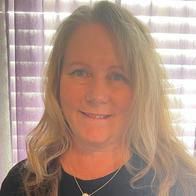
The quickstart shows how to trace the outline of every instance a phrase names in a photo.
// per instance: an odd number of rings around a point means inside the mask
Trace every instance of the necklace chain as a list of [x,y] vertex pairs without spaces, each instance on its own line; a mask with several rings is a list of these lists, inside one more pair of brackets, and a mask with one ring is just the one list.
[[116,175],[117,175],[121,168],[121,166],[112,176],[109,180],[97,189],[93,191],[93,192],[89,194],[84,192],[83,191],[79,183],[78,182],[78,181],[74,175],[74,179],[79,189],[82,194],[82,196],[92,196],[93,195],[100,190],[106,186],[109,182],[113,180]]

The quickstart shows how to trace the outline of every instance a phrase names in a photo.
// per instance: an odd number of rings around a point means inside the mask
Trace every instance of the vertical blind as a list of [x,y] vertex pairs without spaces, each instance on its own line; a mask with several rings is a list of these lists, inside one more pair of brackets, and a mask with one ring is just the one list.
[[168,95],[170,100],[170,108],[173,118],[173,126],[176,130],[180,139],[187,145],[187,149],[192,154],[196,153],[195,152],[196,113],[196,1],[181,1],[155,0],[157,1],[144,0],[134,1],[122,0],[121,3],[129,9],[136,16],[148,26],[155,41],[157,46],[157,51],[161,56],[163,65],[168,73],[168,77],[171,87],[168,91]]
[[[41,78],[44,66],[47,61],[48,54],[52,46],[50,41],[59,23],[71,13],[76,8],[81,5],[93,3],[95,1],[83,0],[30,0],[26,1],[20,0],[7,0],[7,17],[9,44],[10,83],[11,101],[11,116],[12,134],[13,164],[26,157],[25,146],[25,135],[38,123],[43,111],[43,105],[41,97]],[[144,0],[130,1],[126,0],[116,1],[112,1],[118,3],[127,8],[137,17],[149,27],[157,45],[157,51],[161,54],[163,65],[167,70],[169,77],[169,81],[174,85],[167,91],[171,101],[170,105],[170,109],[173,114],[173,125],[178,132],[179,138],[183,140],[187,146],[190,153],[194,154],[194,149],[196,122],[196,28],[196,2],[192,1],[176,1]]]

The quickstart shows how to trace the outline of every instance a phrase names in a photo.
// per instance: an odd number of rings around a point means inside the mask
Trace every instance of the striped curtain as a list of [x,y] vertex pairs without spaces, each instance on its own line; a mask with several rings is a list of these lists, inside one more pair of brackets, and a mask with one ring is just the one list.
[[[93,3],[95,1],[83,0],[13,0],[2,0],[1,4],[5,3],[5,9],[0,13],[4,15],[3,21],[5,21],[6,32],[7,46],[9,71],[8,81],[5,85],[9,84],[11,127],[10,131],[11,135],[13,164],[26,157],[25,148],[25,135],[38,123],[43,111],[43,105],[41,97],[41,79],[43,67],[47,60],[48,54],[51,48],[50,41],[59,23],[71,13],[76,8],[81,5]],[[157,50],[160,54],[162,58],[162,64],[168,72],[169,80],[173,86],[168,91],[168,95],[171,101],[170,105],[170,109],[173,114],[173,126],[178,132],[179,138],[183,140],[187,146],[188,151],[193,154],[195,150],[196,112],[196,1],[191,1],[175,0],[171,1],[163,0],[113,0],[113,2],[120,4],[128,9],[149,27],[157,45]],[[6,63],[0,65],[7,67]],[[7,155],[4,153],[2,157]]]

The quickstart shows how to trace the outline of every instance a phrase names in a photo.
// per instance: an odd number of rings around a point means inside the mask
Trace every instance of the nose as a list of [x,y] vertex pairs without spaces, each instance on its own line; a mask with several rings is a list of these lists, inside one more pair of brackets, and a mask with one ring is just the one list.
[[86,94],[86,101],[90,104],[94,106],[97,106],[103,104],[107,104],[110,98],[110,90],[109,85],[108,85],[106,80],[103,80],[105,79],[100,77],[98,78],[93,78],[89,84],[88,87]]

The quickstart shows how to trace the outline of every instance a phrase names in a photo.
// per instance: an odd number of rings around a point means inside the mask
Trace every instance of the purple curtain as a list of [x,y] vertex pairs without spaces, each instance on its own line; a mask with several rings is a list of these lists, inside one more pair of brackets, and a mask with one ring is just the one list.
[[40,78],[42,71],[44,63],[44,25],[43,4],[42,0],[16,0],[18,1],[8,0],[8,10],[9,12],[8,17],[9,31],[8,31],[10,51],[9,59],[10,65],[10,73],[11,107],[12,128],[13,156],[14,159],[13,162],[17,162],[22,159],[24,159],[26,155],[25,150],[25,136],[38,120],[39,120],[42,113],[42,104],[40,90]]

